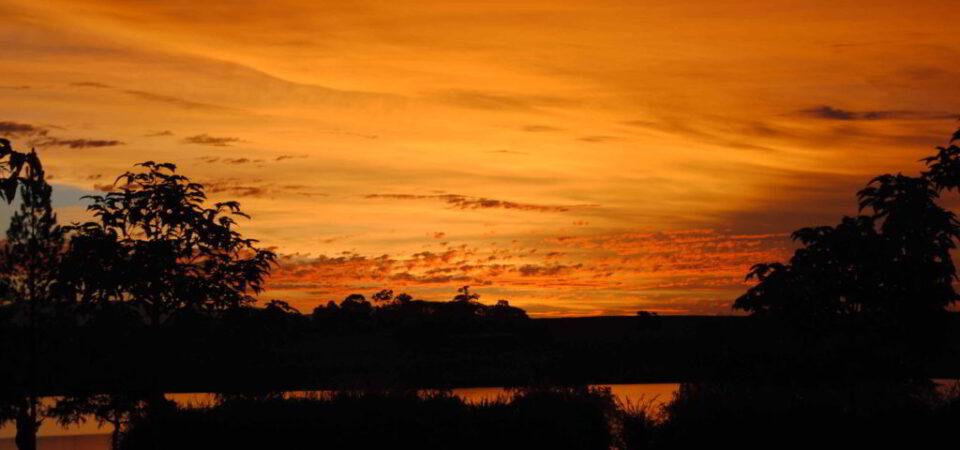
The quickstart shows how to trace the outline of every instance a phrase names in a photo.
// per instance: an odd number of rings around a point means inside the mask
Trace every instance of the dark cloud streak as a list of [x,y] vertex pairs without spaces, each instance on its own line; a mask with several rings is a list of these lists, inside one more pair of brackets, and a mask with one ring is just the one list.
[[28,145],[39,147],[68,147],[73,149],[94,148],[109,147],[123,145],[124,143],[117,140],[76,138],[70,139],[66,139],[55,137],[50,135],[49,126],[40,126],[10,121],[0,121],[0,135],[15,138],[31,138]]
[[881,110],[861,111],[844,110],[827,105],[823,105],[798,112],[802,115],[818,119],[842,121],[864,121],[887,120],[915,120],[948,119],[960,117],[956,114],[935,113],[915,111]]
[[234,143],[244,142],[240,138],[234,137],[222,137],[212,136],[205,133],[187,137],[182,139],[181,142],[187,144],[205,145],[222,147],[229,146]]
[[527,204],[481,197],[473,197],[455,194],[424,195],[402,194],[371,194],[364,197],[368,199],[426,200],[439,200],[443,201],[455,209],[471,210],[480,209],[504,209],[530,211],[545,212],[566,212],[573,208],[593,206],[596,205],[583,205],[567,206],[545,205]]

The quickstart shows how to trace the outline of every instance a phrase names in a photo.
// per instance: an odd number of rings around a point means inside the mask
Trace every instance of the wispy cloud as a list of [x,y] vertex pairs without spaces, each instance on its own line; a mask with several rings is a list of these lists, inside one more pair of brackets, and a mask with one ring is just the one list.
[[549,132],[562,131],[562,129],[560,128],[550,126],[538,125],[527,125],[522,128],[523,131],[536,133],[545,132]]
[[95,139],[75,138],[67,139],[55,137],[50,134],[50,126],[42,126],[10,121],[2,121],[0,124],[0,135],[15,138],[29,138],[29,145],[39,147],[66,147],[74,149],[109,147],[123,145],[123,141],[108,139]]
[[599,143],[611,141],[620,139],[618,137],[601,135],[594,135],[592,136],[588,136],[582,137],[577,140],[591,143]]
[[479,209],[504,209],[543,212],[566,212],[574,208],[581,208],[597,205],[576,205],[570,206],[542,205],[523,203],[479,197],[474,197],[455,194],[422,195],[402,194],[371,194],[364,197],[370,199],[422,200],[439,200],[444,202],[456,209],[472,210]]
[[82,81],[80,82],[76,82],[70,83],[70,86],[75,87],[91,88],[104,89],[114,89],[114,87],[103,83],[98,82],[86,81]]
[[0,135],[12,137],[31,136],[45,135],[49,132],[46,128],[23,123],[8,121],[0,121]]
[[272,197],[325,197],[327,193],[319,192],[310,186],[299,184],[284,184],[265,182],[259,179],[223,178],[218,179],[201,180],[200,184],[204,185],[207,193],[227,197],[251,197],[255,198]]
[[219,105],[190,100],[168,95],[133,89],[126,89],[94,81],[82,81],[70,83],[70,87],[101,89],[113,91],[147,101],[161,103],[180,108],[189,109],[219,111],[235,111],[235,109]]
[[522,95],[473,90],[448,90],[433,94],[432,98],[440,102],[463,108],[496,111],[532,111],[546,107],[552,107],[569,106],[576,103],[575,101],[558,97],[531,95]]
[[853,121],[896,120],[911,120],[942,119],[959,118],[960,114],[951,114],[931,112],[910,111],[898,110],[880,110],[858,111],[847,110],[834,107],[827,105],[820,106],[800,111],[801,115],[824,120]]
[[273,159],[277,162],[294,159],[301,159],[309,157],[306,155],[281,155],[276,157]]
[[55,146],[68,147],[74,149],[110,147],[124,145],[124,142],[116,140],[86,139],[62,139],[50,138],[52,139],[40,141],[42,142],[38,146]]
[[206,103],[183,99],[177,97],[138,90],[123,90],[122,92],[132,96],[143,100],[162,103],[181,108],[186,109],[214,110],[221,111],[230,111],[232,108]]
[[502,150],[491,150],[487,152],[490,153],[509,154],[514,155],[526,155],[529,153],[525,152],[517,151],[501,149]]
[[244,142],[239,138],[235,137],[213,136],[204,133],[197,135],[186,137],[181,140],[182,143],[191,144],[224,147],[235,143]]

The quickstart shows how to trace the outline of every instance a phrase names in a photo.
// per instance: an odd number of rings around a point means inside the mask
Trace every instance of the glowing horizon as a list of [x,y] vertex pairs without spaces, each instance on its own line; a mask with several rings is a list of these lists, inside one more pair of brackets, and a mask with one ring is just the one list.
[[115,0],[0,0],[3,76],[0,80],[0,132],[21,149],[35,145],[55,184],[61,223],[84,218],[78,196],[99,190],[138,161],[173,161],[184,175],[207,186],[212,199],[237,199],[254,219],[241,223],[241,231],[282,255],[263,299],[283,299],[304,311],[354,292],[369,295],[385,287],[431,300],[449,300],[460,285],[471,285],[487,304],[503,297],[535,316],[629,314],[641,309],[666,313],[730,313],[730,302],[746,288],[743,278],[750,265],[789,257],[789,232],[805,225],[831,225],[856,212],[855,191],[875,175],[888,172],[917,173],[920,159],[955,131],[960,107],[960,74],[953,63],[960,52],[960,37],[940,24],[957,8],[952,1],[672,2],[587,1],[451,2],[302,1],[134,2]]

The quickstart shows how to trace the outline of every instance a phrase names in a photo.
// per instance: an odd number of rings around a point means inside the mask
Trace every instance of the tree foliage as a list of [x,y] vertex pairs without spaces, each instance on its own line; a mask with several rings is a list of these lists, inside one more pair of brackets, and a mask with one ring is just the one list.
[[951,253],[960,237],[960,222],[953,213],[938,204],[942,191],[960,188],[960,150],[955,143],[960,137],[958,130],[947,147],[938,147],[937,155],[923,159],[928,168],[919,177],[885,174],[872,179],[858,194],[861,216],[844,218],[837,226],[803,228],[793,233],[793,239],[801,244],[788,263],[766,263],[753,266],[746,278],[758,282],[734,302],[734,308],[758,314],[773,314],[812,320],[867,314],[901,318],[924,317],[943,311],[960,298],[952,285],[957,278]]
[[88,196],[92,203],[88,208],[97,220],[70,227],[75,236],[71,241],[70,257],[65,265],[72,274],[71,293],[80,300],[94,303],[112,301],[125,302],[145,313],[154,325],[180,309],[221,310],[254,302],[252,294],[260,293],[277,256],[272,251],[256,248],[256,240],[242,237],[235,229],[235,217],[246,217],[237,202],[221,202],[206,208],[204,187],[177,173],[173,164],[148,161],[135,165],[142,170],[123,173],[115,182],[116,189],[103,195]]
[[0,199],[5,200],[8,204],[14,200],[17,188],[24,179],[21,175],[25,168],[34,172],[42,171],[39,159],[35,152],[23,153],[13,150],[12,146],[9,140],[0,138]]

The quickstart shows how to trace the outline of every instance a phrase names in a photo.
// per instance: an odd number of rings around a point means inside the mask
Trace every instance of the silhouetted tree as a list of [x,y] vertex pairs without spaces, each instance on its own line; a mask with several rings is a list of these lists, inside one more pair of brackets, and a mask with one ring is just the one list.
[[284,301],[278,300],[271,300],[265,305],[265,310],[269,312],[277,312],[285,314],[300,314],[300,311],[295,308],[288,303]]
[[41,421],[38,402],[39,352],[39,334],[43,315],[51,315],[56,307],[55,288],[64,241],[63,235],[51,206],[51,187],[46,183],[44,173],[34,152],[29,155],[36,164],[28,164],[22,176],[17,181],[20,187],[21,201],[19,210],[12,216],[5,241],[0,249],[0,271],[4,287],[13,303],[15,318],[27,324],[28,332],[27,352],[29,356],[28,367],[23,368],[27,373],[27,402],[16,402],[20,408],[27,407],[29,411],[19,411],[16,418],[18,435],[17,442],[21,449],[36,447],[36,431]]
[[[144,171],[126,173],[117,178],[118,190],[99,196],[88,196],[92,203],[88,208],[98,220],[69,228],[77,235],[71,241],[71,269],[75,271],[75,294],[85,300],[97,302],[119,301],[139,308],[150,324],[156,326],[178,309],[222,310],[255,302],[251,294],[259,293],[275,259],[275,253],[255,247],[256,240],[244,238],[234,229],[234,216],[249,217],[241,211],[238,203],[232,201],[216,203],[212,208],[204,208],[204,187],[175,172],[175,165],[147,162],[138,164]],[[103,264],[88,264],[91,260]]]
[[924,159],[929,169],[918,177],[885,174],[874,178],[858,194],[860,211],[868,214],[855,217],[845,217],[838,226],[804,228],[793,233],[793,239],[802,244],[787,264],[775,263],[754,265],[746,279],[757,279],[757,284],[736,300],[732,307],[757,314],[776,315],[811,324],[822,324],[840,317],[871,317],[877,323],[896,323],[917,328],[960,298],[952,286],[957,277],[951,253],[960,237],[960,224],[955,215],[938,204],[940,192],[960,187],[960,150],[954,144],[960,137],[960,130],[952,138],[948,147],[938,147],[938,155]]
[[511,306],[507,300],[500,299],[495,305],[486,308],[486,316],[499,321],[506,321],[527,319],[528,317],[525,311],[519,308]]
[[837,227],[815,227],[801,229],[793,233],[793,238],[804,245],[795,252],[788,265],[777,263],[754,265],[746,279],[755,278],[759,281],[734,303],[734,307],[761,314],[785,316],[807,320],[825,320],[831,317],[856,314],[876,304],[879,296],[884,294],[881,286],[886,269],[885,246],[870,217],[862,216],[855,218],[846,217]]
[[375,304],[385,304],[391,302],[393,299],[393,291],[388,289],[384,289],[376,293],[372,297],[372,299]]
[[458,294],[453,298],[453,301],[462,302],[468,302],[475,301],[479,299],[479,294],[474,293],[470,293],[469,286],[463,286],[457,290]]

